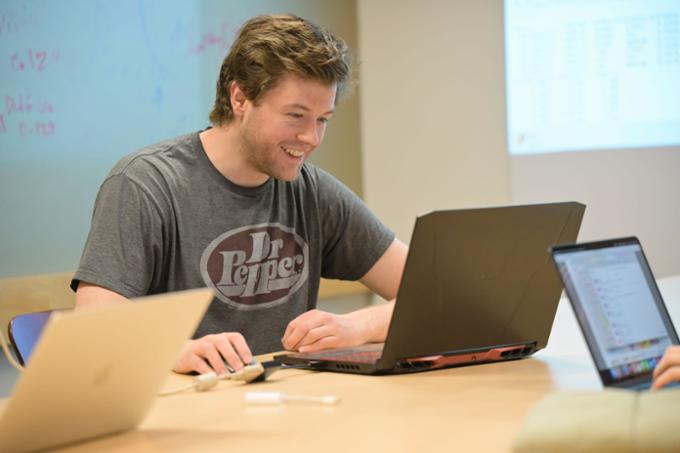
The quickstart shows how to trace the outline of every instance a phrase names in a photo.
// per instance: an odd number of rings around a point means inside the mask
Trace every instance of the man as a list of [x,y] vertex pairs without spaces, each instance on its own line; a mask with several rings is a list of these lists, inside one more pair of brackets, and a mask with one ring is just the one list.
[[221,68],[214,108],[210,115],[213,128],[150,146],[120,160],[101,186],[95,205],[91,229],[73,283],[77,307],[123,301],[130,297],[205,286],[213,287],[217,295],[192,340],[186,344],[174,369],[179,372],[225,372],[225,364],[237,370],[252,360],[252,355],[282,349],[309,351],[385,340],[393,304],[372,307],[340,316],[315,310],[320,276],[359,281],[387,300],[395,298],[408,250],[349,189],[305,160],[322,142],[327,123],[334,113],[337,96],[348,85],[351,69],[349,51],[343,41],[310,22],[294,16],[258,16],[244,24]]

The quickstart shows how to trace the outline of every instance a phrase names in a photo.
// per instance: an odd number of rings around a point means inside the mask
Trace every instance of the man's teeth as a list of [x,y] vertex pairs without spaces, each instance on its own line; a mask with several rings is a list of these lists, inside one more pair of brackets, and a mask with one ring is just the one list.
[[294,149],[283,148],[286,153],[294,157],[301,157],[305,154],[304,153],[303,151],[293,150]]

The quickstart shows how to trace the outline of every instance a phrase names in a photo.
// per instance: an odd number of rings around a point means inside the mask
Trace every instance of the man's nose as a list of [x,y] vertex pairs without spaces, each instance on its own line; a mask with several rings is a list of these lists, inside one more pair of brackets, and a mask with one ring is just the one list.
[[309,145],[313,148],[316,148],[320,143],[322,139],[323,135],[323,131],[322,127],[315,124],[311,124],[306,126],[303,131],[299,133],[297,138],[302,142]]

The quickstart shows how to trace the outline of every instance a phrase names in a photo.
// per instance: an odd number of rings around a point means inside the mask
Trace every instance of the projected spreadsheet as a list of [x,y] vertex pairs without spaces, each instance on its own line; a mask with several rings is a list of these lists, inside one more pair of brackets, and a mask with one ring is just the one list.
[[505,5],[506,98],[509,153],[514,154],[616,148],[680,145],[680,0],[569,0],[506,0]]

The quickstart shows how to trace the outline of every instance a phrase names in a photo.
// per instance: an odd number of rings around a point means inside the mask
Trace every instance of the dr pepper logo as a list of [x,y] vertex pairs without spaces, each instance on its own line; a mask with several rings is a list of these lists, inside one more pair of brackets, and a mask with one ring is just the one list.
[[294,230],[279,224],[262,224],[229,231],[216,238],[205,250],[201,259],[201,271],[206,284],[214,289],[219,299],[237,309],[246,310],[271,307],[285,302],[288,296],[298,290],[308,277],[308,246]]

